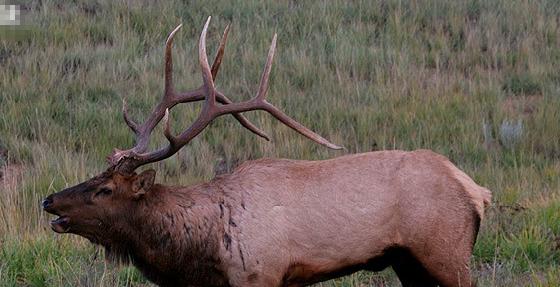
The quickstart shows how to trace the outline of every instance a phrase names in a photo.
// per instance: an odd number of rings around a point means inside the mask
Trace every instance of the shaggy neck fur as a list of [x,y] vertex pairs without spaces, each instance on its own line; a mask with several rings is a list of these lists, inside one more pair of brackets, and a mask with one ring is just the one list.
[[220,224],[220,214],[219,203],[209,193],[186,189],[171,191],[162,185],[155,185],[151,191],[147,193],[146,197],[134,203],[126,215],[107,225],[107,233],[102,244],[105,248],[109,259],[124,262],[130,262],[140,269],[146,277],[161,286],[188,286],[194,282],[208,282],[208,286],[227,286],[227,282],[220,267],[220,261],[218,257],[219,242],[218,238],[223,232],[223,228]]

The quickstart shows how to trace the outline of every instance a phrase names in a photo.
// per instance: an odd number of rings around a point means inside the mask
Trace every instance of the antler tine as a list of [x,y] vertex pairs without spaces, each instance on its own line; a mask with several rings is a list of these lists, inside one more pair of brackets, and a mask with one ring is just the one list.
[[343,147],[332,143],[318,134],[317,134],[285,114],[280,110],[276,107],[267,102],[264,102],[262,108],[259,109],[265,110],[278,120],[302,135],[318,143],[331,149],[338,150],[343,149]]
[[125,122],[132,131],[136,134],[138,134],[139,130],[138,129],[138,124],[131,119],[128,113],[128,106],[125,98],[122,99],[123,104],[122,111]]
[[218,49],[211,69],[212,75],[213,80],[215,81],[221,64],[227,39],[230,27],[229,23],[224,30],[222,37],[220,41],[219,47]]
[[255,98],[261,101],[265,101],[265,97],[268,90],[268,82],[271,70],[271,68],[275,52],[276,46],[277,34],[275,33],[273,37],[272,41],[267,58],[267,61],[262,73],[258,92]]
[[208,62],[206,51],[206,40],[207,30],[212,16],[209,16],[205,24],[199,40],[199,62],[202,72],[203,81],[204,85],[204,89],[206,90],[206,106],[210,108],[215,106],[215,100],[216,98],[215,93],[215,89],[211,69]]
[[168,36],[166,41],[165,54],[165,79],[164,98],[174,97],[173,77],[172,72],[173,72],[172,49],[174,37],[177,32],[182,26],[180,23]]
[[172,134],[170,130],[169,115],[169,109],[166,109],[165,114],[163,119],[164,123],[164,134],[170,143],[171,146],[175,146],[176,144],[176,139]]
[[[224,30],[218,49],[217,49],[215,58],[211,68],[211,73],[213,81],[215,81],[220,67],[221,65],[227,40],[229,32],[230,27],[229,23]],[[183,103],[195,101],[204,100],[206,96],[200,91],[205,87],[203,86],[193,92],[189,92],[181,94],[177,96],[177,103]],[[217,101],[223,104],[227,104],[232,102],[226,96],[222,94],[217,94]]]

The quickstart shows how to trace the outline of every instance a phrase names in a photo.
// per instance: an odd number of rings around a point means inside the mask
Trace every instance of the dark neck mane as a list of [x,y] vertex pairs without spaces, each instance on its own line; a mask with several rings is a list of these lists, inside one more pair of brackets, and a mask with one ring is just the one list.
[[165,186],[155,185],[146,198],[138,202],[134,209],[130,211],[126,218],[109,226],[107,231],[109,240],[101,244],[105,247],[107,259],[123,263],[132,263],[149,279],[162,286],[182,286],[197,282],[215,282],[208,286],[228,286],[223,284],[225,279],[220,269],[218,256],[219,240],[220,236],[223,232],[223,226],[220,220],[220,207],[214,196],[184,188],[180,190],[171,190]]

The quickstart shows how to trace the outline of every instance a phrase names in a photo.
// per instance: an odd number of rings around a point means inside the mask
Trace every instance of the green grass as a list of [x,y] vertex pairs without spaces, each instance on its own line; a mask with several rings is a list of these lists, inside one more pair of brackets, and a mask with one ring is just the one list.
[[[134,139],[121,118],[121,98],[126,97],[134,117],[142,120],[162,94],[163,46],[167,33],[179,23],[185,24],[175,40],[175,77],[178,90],[192,89],[202,83],[195,52],[197,39],[207,15],[214,16],[209,32],[209,51],[213,51],[227,22],[233,26],[217,86],[236,102],[254,95],[272,35],[278,33],[278,46],[270,83],[269,100],[305,125],[348,149],[343,152],[330,151],[301,137],[263,113],[248,113],[251,120],[271,135],[273,142],[261,141],[228,117],[219,119],[175,157],[153,165],[159,171],[158,180],[171,184],[188,184],[212,178],[216,162],[221,159],[232,163],[265,156],[304,159],[322,159],[349,153],[385,149],[430,149],[445,155],[480,183],[493,191],[493,205],[487,211],[473,256],[473,274],[481,286],[560,286],[560,58],[560,2],[555,0],[369,1],[203,1],[186,5],[179,1],[58,1],[24,2],[24,25],[18,28],[0,26],[0,164],[6,167],[0,187],[0,286],[140,286],[148,283],[134,269],[107,265],[95,247],[78,237],[54,235],[48,227],[48,216],[38,208],[41,197],[77,183],[105,169],[104,159],[114,147],[130,147]],[[399,286],[392,272],[388,270],[379,274],[361,273],[326,283],[321,286]],[[523,131],[518,144],[507,147],[498,139],[502,122],[522,120]],[[174,131],[184,128],[197,114],[200,103],[176,108],[172,113]],[[483,139],[482,122],[487,122],[494,140]],[[165,142],[160,130],[154,132],[153,147]]]

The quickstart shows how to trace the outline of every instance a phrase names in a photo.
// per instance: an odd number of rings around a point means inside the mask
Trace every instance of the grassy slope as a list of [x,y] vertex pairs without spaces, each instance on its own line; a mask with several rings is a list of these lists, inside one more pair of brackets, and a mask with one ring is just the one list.
[[[314,1],[207,1],[203,4],[160,3],[108,1],[47,1],[26,4],[26,26],[16,32],[4,27],[0,31],[0,147],[9,153],[0,158],[0,164],[11,168],[0,187],[0,286],[105,286],[146,284],[133,269],[105,265],[94,247],[77,237],[54,235],[47,226],[47,216],[39,210],[38,202],[43,196],[85,179],[105,168],[104,157],[115,147],[130,147],[133,138],[120,117],[121,98],[126,96],[135,117],[142,118],[161,95],[163,42],[168,32],[179,23],[185,24],[176,41],[176,80],[179,90],[195,87],[201,82],[195,54],[196,38],[207,15],[215,16],[211,25],[209,49],[213,50],[225,24],[231,22],[233,27],[217,86],[237,101],[249,98],[255,91],[270,39],[275,31],[280,35],[271,81],[269,100],[315,131],[355,152],[383,149],[431,149],[446,155],[482,185],[494,191],[494,202],[481,229],[473,260],[480,286],[558,286],[560,282],[560,38],[560,5],[556,0],[382,1]],[[315,145],[261,113],[253,113],[248,116],[275,139],[270,144],[251,135],[229,117],[218,120],[176,157],[156,165],[160,182],[187,184],[211,178],[218,158],[233,162],[266,156],[311,159],[327,158],[342,154]],[[509,149],[504,141],[484,141],[482,127],[484,121],[496,138],[503,120],[523,120],[524,135]],[[360,273],[322,286],[397,285],[391,270],[378,275]],[[181,107],[173,112],[176,131],[195,117],[198,109]],[[164,141],[158,130],[154,146]]]

